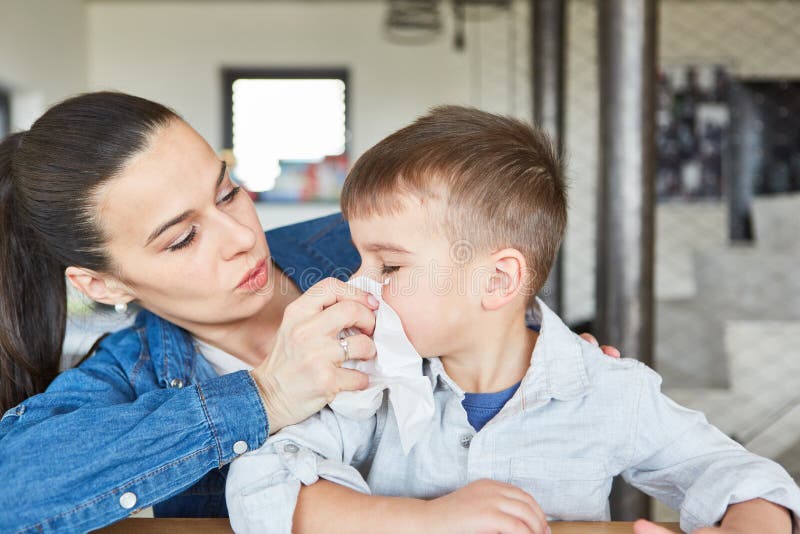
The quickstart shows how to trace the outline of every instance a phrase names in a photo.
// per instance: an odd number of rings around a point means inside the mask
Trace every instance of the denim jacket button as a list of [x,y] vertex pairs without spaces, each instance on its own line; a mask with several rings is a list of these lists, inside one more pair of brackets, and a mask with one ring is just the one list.
[[296,445],[291,443],[284,446],[284,451],[288,453],[296,453],[299,451],[299,447]]
[[130,492],[125,492],[127,493],[122,494],[119,500],[120,505],[125,509],[131,509],[135,506],[137,501],[137,497],[134,493]]
[[464,434],[460,436],[460,442],[463,448],[468,448],[470,447],[473,436],[473,435],[468,434]]
[[236,441],[233,446],[233,450],[236,455],[240,455],[244,453],[248,450],[248,444],[244,441]]
[[170,385],[171,388],[178,388],[178,389],[182,388],[184,384],[182,380],[178,378],[175,378],[171,380]]

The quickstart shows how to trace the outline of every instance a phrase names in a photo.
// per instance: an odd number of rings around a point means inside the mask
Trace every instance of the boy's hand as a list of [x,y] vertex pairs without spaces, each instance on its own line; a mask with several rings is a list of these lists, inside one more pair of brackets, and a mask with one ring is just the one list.
[[[691,534],[750,534],[757,532],[761,534],[772,533],[790,533],[792,529],[792,522],[791,515],[786,508],[763,499],[758,498],[730,505],[719,527],[707,527],[696,530]],[[634,534],[672,534],[669,530],[645,520],[638,520],[633,525]]]
[[[665,528],[643,519],[635,521],[633,528],[634,534],[674,534],[674,531]],[[706,527],[693,531],[693,534],[721,534],[728,533],[733,534],[740,531],[727,530],[722,527]]]
[[[643,519],[639,519],[634,523],[633,528],[634,534],[675,534],[672,530],[667,529],[649,521]],[[697,531],[692,534],[703,534],[709,530],[704,528]]]
[[613,346],[605,345],[600,346],[598,341],[592,334],[588,333],[583,333],[579,336],[586,341],[596,346],[599,346],[603,353],[611,357],[616,358],[620,358],[621,354],[619,350]]
[[438,528],[448,532],[492,533],[499,532],[514,534],[549,534],[550,530],[546,521],[546,516],[534,499],[526,492],[515,486],[491,480],[486,479],[473,482],[454,492],[428,502],[427,526],[434,532]]

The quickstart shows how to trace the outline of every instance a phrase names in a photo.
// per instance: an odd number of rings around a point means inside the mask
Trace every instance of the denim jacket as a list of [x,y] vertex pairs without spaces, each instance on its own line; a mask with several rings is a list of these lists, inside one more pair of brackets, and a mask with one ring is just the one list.
[[[242,371],[219,377],[195,348],[189,333],[148,311],[141,311],[133,325],[104,339],[93,356],[76,368],[61,373],[44,393],[32,397],[6,412],[0,420],[0,532],[88,531],[115,522],[142,508],[153,506],[156,517],[228,517],[224,491],[228,464],[241,453],[261,447],[268,435],[268,419],[251,376]],[[351,241],[348,224],[337,214],[266,232],[273,261],[304,291],[328,275],[346,279],[358,268],[361,260]]]

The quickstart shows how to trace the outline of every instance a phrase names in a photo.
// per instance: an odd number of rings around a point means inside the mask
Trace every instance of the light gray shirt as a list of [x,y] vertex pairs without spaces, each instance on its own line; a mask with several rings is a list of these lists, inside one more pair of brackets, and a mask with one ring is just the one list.
[[541,329],[529,369],[516,392],[499,413],[476,434],[461,403],[465,393],[448,377],[439,359],[427,359],[423,369],[433,388],[436,411],[429,432],[404,456],[395,420],[386,399],[375,417],[365,420],[346,419],[327,408],[302,423],[282,430],[261,447],[232,462],[225,491],[232,526],[236,532],[289,532],[300,484],[312,484],[321,477],[364,493],[432,499],[446,494],[484,477],[513,484],[532,494],[550,520],[609,521],[609,494],[613,476],[621,474],[628,482],[680,512],[682,529],[689,531],[718,522],[730,504],[760,497],[793,510],[793,531],[800,532],[800,490],[781,465],[750,453],[707,422],[701,413],[679,406],[661,393],[659,375],[636,360],[610,358],[569,330],[541,301],[537,301]]

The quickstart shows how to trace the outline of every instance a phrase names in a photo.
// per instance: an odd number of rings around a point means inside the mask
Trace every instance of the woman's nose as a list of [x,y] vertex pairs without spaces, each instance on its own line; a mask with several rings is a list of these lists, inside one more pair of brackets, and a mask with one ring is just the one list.
[[220,235],[223,259],[230,259],[243,252],[250,251],[255,245],[257,241],[256,235],[253,229],[230,216],[223,216],[224,224],[224,231]]

